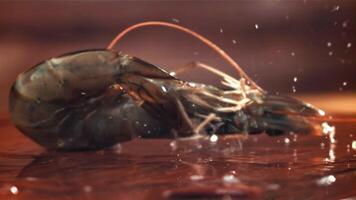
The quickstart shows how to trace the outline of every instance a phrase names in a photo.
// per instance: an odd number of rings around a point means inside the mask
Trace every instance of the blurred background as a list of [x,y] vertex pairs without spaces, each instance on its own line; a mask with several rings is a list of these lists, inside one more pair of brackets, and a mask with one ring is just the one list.
[[[135,2],[123,1],[74,1],[59,2],[35,1],[0,1],[0,113],[6,113],[8,92],[11,85],[19,73],[44,60],[65,53],[84,49],[105,48],[117,33],[129,26],[139,22],[154,20],[176,23],[189,28],[205,36],[229,53],[260,86],[272,93],[295,94],[299,95],[312,94],[320,94],[323,99],[329,99],[330,94],[350,96],[350,92],[356,91],[356,1],[351,0],[315,1],[291,1],[273,0],[255,1],[142,1]],[[235,76],[235,71],[211,50],[189,35],[171,29],[156,27],[147,27],[131,33],[116,46],[117,50],[140,58],[169,70],[175,69],[192,61],[200,61],[216,67]],[[183,79],[213,84],[217,84],[218,79],[206,72],[195,69],[190,72],[182,75]]]

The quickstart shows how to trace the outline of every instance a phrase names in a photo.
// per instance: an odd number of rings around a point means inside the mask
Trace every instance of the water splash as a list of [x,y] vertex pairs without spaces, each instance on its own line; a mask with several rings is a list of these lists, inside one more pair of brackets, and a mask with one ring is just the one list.
[[228,175],[224,175],[222,178],[224,183],[228,183],[232,184],[235,183],[239,183],[240,181],[239,179],[232,174],[226,174]]
[[336,180],[335,176],[331,175],[327,175],[329,176],[325,176],[321,178],[319,180],[318,179],[316,183],[318,184],[316,185],[323,186],[328,186],[335,182]]
[[13,185],[13,186],[10,187],[10,192],[15,195],[16,195],[20,192],[19,191],[18,187]]

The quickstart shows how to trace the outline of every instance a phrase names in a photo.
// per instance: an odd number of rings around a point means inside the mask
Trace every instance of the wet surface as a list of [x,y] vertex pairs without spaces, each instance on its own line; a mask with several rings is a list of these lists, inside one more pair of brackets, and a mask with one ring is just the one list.
[[[356,200],[356,119],[355,93],[345,95],[345,91],[354,91],[356,87],[355,80],[355,15],[356,1],[338,1],[334,0],[314,1],[257,1],[203,2],[198,1],[172,2],[86,2],[0,2],[0,34],[1,68],[4,73],[0,74],[0,199],[195,199],[341,199]],[[243,141],[238,138],[227,138],[219,137],[217,142],[203,141],[189,141],[174,143],[168,140],[137,140],[112,149],[95,152],[47,152],[17,131],[7,119],[1,118],[8,109],[8,91],[17,75],[42,60],[71,51],[105,47],[115,34],[130,25],[147,20],[156,20],[172,22],[191,28],[215,42],[227,52],[265,89],[270,92],[302,94],[307,91],[320,94],[305,100],[334,113],[352,115],[354,120],[343,120],[330,124],[336,126],[336,143],[331,145],[328,136],[318,135],[288,135],[274,138],[263,135],[254,135]],[[188,36],[172,30],[158,29],[145,29],[129,36],[116,49],[163,67],[169,71],[193,61],[201,61],[234,75],[234,71],[207,48]],[[221,82],[207,73],[197,71],[183,75],[185,80],[214,84]],[[336,101],[335,93],[341,100]]]
[[330,122],[336,129],[336,143],[331,144],[328,136],[306,135],[291,134],[279,137],[269,137],[265,135],[250,136],[245,140],[235,137],[219,137],[217,142],[212,143],[210,140],[173,142],[169,140],[137,140],[105,150],[94,152],[46,152],[41,148],[33,143],[12,127],[7,120],[1,120],[1,133],[10,133],[0,135],[0,198],[5,199],[208,199],[340,199],[347,198],[356,200],[356,124],[352,122]]

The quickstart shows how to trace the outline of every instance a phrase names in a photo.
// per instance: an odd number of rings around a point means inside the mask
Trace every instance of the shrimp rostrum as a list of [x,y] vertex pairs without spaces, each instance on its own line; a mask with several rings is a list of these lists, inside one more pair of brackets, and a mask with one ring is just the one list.
[[200,67],[222,77],[223,88],[209,85],[181,80],[162,69],[137,58],[109,49],[89,50],[70,53],[44,61],[19,75],[12,87],[10,92],[9,107],[12,121],[19,130],[36,142],[48,149],[71,150],[81,150],[100,149],[137,138],[170,138],[174,139],[203,137],[210,135],[267,133],[269,135],[278,135],[289,132],[302,133],[308,133],[316,130],[319,124],[311,119],[325,114],[320,110],[293,98],[269,94],[260,88],[240,70],[240,78],[234,78],[210,66],[200,63],[195,63],[194,67]]

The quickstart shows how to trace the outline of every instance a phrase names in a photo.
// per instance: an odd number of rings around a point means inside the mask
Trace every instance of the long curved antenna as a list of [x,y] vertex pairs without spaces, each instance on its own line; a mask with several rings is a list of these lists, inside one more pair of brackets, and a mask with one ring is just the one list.
[[224,60],[235,68],[241,77],[245,78],[251,85],[260,91],[265,91],[257,85],[242,69],[232,58],[219,47],[215,44],[203,36],[187,28],[183,27],[179,25],[166,22],[156,21],[146,21],[148,22],[144,22],[133,25],[127,28],[118,34],[111,42],[107,48],[107,49],[111,50],[117,44],[119,40],[125,36],[125,35],[133,30],[143,27],[148,26],[160,26],[173,28],[182,31],[191,35],[198,39],[208,46],[220,55]]

